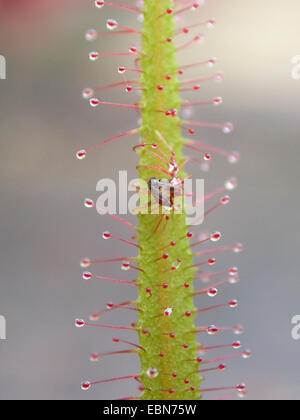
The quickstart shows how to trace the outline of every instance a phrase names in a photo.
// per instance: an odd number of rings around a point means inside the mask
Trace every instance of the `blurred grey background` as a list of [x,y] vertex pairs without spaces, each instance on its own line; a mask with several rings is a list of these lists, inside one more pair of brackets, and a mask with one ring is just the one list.
[[[85,31],[91,27],[104,31],[107,17],[116,17],[124,25],[138,27],[135,15],[109,8],[95,9],[92,1],[0,1],[0,53],[7,58],[7,81],[0,80],[1,186],[0,226],[1,252],[0,314],[7,318],[7,340],[0,340],[0,399],[112,399],[136,395],[137,387],[134,381],[101,385],[85,393],[79,387],[83,379],[92,380],[137,373],[139,366],[136,356],[122,356],[93,363],[89,361],[89,353],[124,348],[110,342],[113,336],[136,339],[135,334],[119,333],[91,328],[78,329],[73,326],[75,317],[87,318],[89,314],[104,307],[107,301],[119,302],[135,297],[132,289],[98,281],[82,282],[79,261],[82,256],[108,258],[128,253],[127,246],[111,241],[103,242],[99,234],[106,229],[127,237],[129,230],[106,217],[84,208],[82,204],[85,197],[97,198],[96,183],[100,178],[117,178],[117,171],[128,169],[130,177],[136,177],[137,158],[130,148],[138,139],[123,140],[96,150],[80,163],[74,156],[76,151],[136,126],[136,114],[132,111],[104,108],[92,110],[81,97],[81,89],[120,81],[117,66],[130,63],[130,59],[107,58],[92,64],[87,57],[90,50],[125,51],[135,38],[130,36],[108,38],[89,45],[84,39]],[[299,136],[300,82],[291,78],[291,57],[300,54],[299,2],[274,0],[226,1],[211,0],[199,11],[185,16],[184,22],[216,17],[216,29],[208,30],[206,43],[179,54],[179,62],[184,64],[214,56],[218,58],[216,69],[224,71],[225,79],[222,84],[207,83],[201,91],[183,97],[204,99],[221,95],[225,100],[221,108],[197,107],[192,119],[234,123],[236,131],[226,136],[216,130],[204,129],[197,132],[197,138],[231,150],[239,150],[243,159],[233,167],[223,159],[215,157],[213,170],[207,174],[206,191],[221,185],[226,178],[235,175],[239,180],[239,189],[233,193],[233,203],[210,216],[200,231],[220,230],[223,234],[222,244],[244,242],[244,254],[218,256],[217,270],[238,264],[241,277],[240,285],[224,288],[214,302],[223,302],[230,298],[238,298],[240,303],[237,311],[223,310],[205,315],[198,324],[245,325],[245,333],[240,340],[255,353],[251,360],[233,359],[225,373],[208,374],[206,386],[227,386],[246,381],[250,399],[299,399],[300,364],[300,343],[291,338],[291,317],[300,313],[299,258]],[[92,267],[95,274],[132,279],[133,273],[123,273],[117,264]],[[128,324],[133,321],[132,313],[116,312],[103,317],[103,322]],[[105,99],[132,103],[132,97],[119,89],[104,92]],[[219,336],[203,339],[205,344],[230,343],[234,339],[229,332]],[[186,72],[187,78],[211,74],[212,70],[204,68]],[[205,297],[196,299],[199,305],[206,306],[212,301]],[[191,170],[196,175],[203,175],[195,165]]]

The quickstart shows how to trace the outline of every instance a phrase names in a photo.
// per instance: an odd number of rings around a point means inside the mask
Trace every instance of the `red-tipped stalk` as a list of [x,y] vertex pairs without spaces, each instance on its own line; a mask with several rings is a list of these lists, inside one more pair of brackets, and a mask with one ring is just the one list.
[[105,6],[109,6],[118,8],[138,13],[141,13],[142,11],[141,9],[127,6],[121,5],[123,4],[118,4],[108,1],[97,0],[95,1],[95,5],[97,8],[101,8]]

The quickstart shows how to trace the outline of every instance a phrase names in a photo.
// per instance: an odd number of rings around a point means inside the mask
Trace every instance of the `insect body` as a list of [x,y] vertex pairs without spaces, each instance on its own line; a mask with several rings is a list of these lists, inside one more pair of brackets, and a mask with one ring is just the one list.
[[[162,172],[169,176],[170,178],[163,179],[154,177],[150,178],[147,182],[149,191],[152,196],[159,205],[169,210],[173,209],[175,213],[182,211],[184,194],[184,179],[178,178],[178,172],[185,166],[185,162],[178,167],[175,157],[175,153],[161,134],[156,130],[154,131],[163,144],[172,152],[170,157],[155,143],[144,143],[134,146],[134,151],[139,148],[143,148],[145,153],[152,155],[158,161],[164,163],[160,166],[156,165],[138,165],[137,169],[145,168],[154,170],[158,172]],[[149,147],[156,150],[156,152],[146,149]],[[148,203],[148,209],[150,204]]]
[[160,205],[171,209],[174,205],[174,197],[181,195],[182,187],[182,181],[175,178],[170,180],[166,179],[151,178],[148,182],[149,189],[152,195],[155,199]]

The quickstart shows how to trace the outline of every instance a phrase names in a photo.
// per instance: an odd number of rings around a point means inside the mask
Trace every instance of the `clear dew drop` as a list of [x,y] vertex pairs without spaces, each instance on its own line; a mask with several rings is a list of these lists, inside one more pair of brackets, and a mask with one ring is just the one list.
[[191,106],[188,106],[184,108],[182,114],[184,118],[188,119],[192,117],[194,115],[195,111],[195,107]]
[[221,97],[217,97],[213,99],[213,104],[217,106],[222,104],[223,102],[223,98]]
[[214,18],[210,18],[212,19],[209,19],[207,23],[207,27],[212,28],[214,27],[216,23],[216,19]]
[[228,305],[229,305],[230,308],[236,308],[238,305],[238,301],[237,300],[233,300],[231,301],[230,301]]
[[97,31],[94,29],[90,29],[86,32],[85,37],[85,39],[88,41],[93,41],[97,39],[98,35]]
[[240,159],[240,154],[238,153],[240,152],[234,151],[233,152],[232,151],[228,157],[228,162],[232,164],[233,164],[237,163]]
[[242,243],[238,243],[234,245],[233,250],[234,253],[239,253],[243,251],[243,245]]
[[75,326],[79,328],[83,327],[85,325],[85,321],[82,319],[76,319],[75,322]]
[[236,386],[236,389],[240,392],[241,392],[245,391],[246,387],[246,385],[244,384],[240,384]]
[[139,23],[143,23],[144,21],[144,16],[142,13],[137,16],[137,20]]
[[126,68],[124,66],[120,66],[118,69],[118,73],[120,74],[124,74],[126,72]]
[[205,35],[203,34],[199,34],[201,35],[197,35],[194,39],[194,42],[199,43],[203,43],[205,40]]
[[230,179],[226,181],[224,185],[225,185],[226,190],[230,191],[235,189],[236,187],[237,189],[238,184],[237,179],[234,177],[230,178]]
[[82,268],[86,268],[90,266],[91,265],[91,261],[90,259],[86,257],[87,258],[83,258],[80,262],[80,265]]
[[208,60],[208,65],[209,67],[213,67],[216,63],[217,60],[216,57],[213,57]]
[[174,21],[175,23],[179,23],[182,22],[182,16],[180,16],[179,14],[174,16]]
[[77,159],[82,160],[86,157],[86,150],[84,149],[80,149],[82,150],[77,151],[76,155]]
[[131,266],[130,268],[130,263],[128,261],[124,261],[121,266],[121,268],[123,271],[127,271],[130,270]]
[[96,98],[91,98],[89,102],[91,107],[95,107],[94,108],[100,105],[100,100]]
[[202,232],[198,234],[198,237],[199,241],[205,241],[209,235],[209,233],[207,232]]
[[216,73],[215,77],[215,81],[217,82],[221,82],[223,80],[224,76],[222,72],[217,72],[219,73]]
[[220,201],[221,204],[224,205],[228,204],[230,201],[230,196],[226,195],[227,196],[222,197]]
[[103,232],[102,237],[104,240],[107,240],[111,238],[111,236],[110,232],[106,231],[107,232]]
[[92,98],[94,94],[94,90],[91,88],[86,88],[82,91],[82,95],[83,99],[88,99]]
[[204,172],[208,172],[210,169],[210,164],[206,162],[205,162],[200,165],[200,169]]
[[171,316],[173,312],[174,309],[172,308],[166,308],[164,311],[164,315],[167,316]]
[[198,0],[194,2],[193,6],[193,10],[195,10],[200,6],[204,5],[205,4],[205,0]]
[[238,274],[238,268],[236,267],[232,267],[231,269],[230,267],[229,274],[230,276],[234,276]]
[[87,390],[91,388],[91,383],[88,381],[84,381],[83,383],[82,381],[81,388],[83,390]]
[[208,335],[213,335],[217,334],[219,330],[218,329],[215,325],[212,325],[208,327],[207,330]]
[[117,28],[118,26],[118,22],[116,20],[112,19],[108,19],[106,23],[106,26],[108,30],[113,30]]
[[92,61],[94,61],[98,60],[100,55],[99,52],[95,51],[93,51],[89,53],[89,59]]
[[221,233],[217,231],[215,232],[210,235],[210,239],[212,242],[216,242],[220,240],[222,235],[221,234]]
[[246,359],[250,358],[252,356],[252,352],[249,350],[245,350],[242,355],[243,358]]
[[223,128],[223,132],[227,134],[232,132],[234,128],[232,123],[229,122],[225,124]]
[[100,8],[102,8],[104,6],[105,2],[105,1],[100,0],[96,0],[95,3],[95,7]]
[[92,200],[88,198],[86,198],[84,202],[84,206],[87,208],[91,208],[95,205],[94,204],[93,200]]
[[239,276],[235,275],[234,276],[230,276],[229,281],[230,284],[235,284],[239,282],[240,280]]
[[148,377],[152,379],[156,378],[159,374],[159,373],[158,369],[154,368],[149,368],[146,373]]
[[241,342],[240,341],[236,341],[232,343],[232,348],[237,349],[239,349],[241,346]]
[[217,296],[218,292],[218,289],[216,288],[212,288],[207,291],[207,294],[209,297],[213,297]]
[[136,53],[137,51],[137,49],[136,44],[135,46],[134,44],[130,46],[129,51],[131,53]]
[[89,316],[89,320],[94,321],[98,321],[100,317],[99,313],[94,313]]
[[234,327],[233,331],[235,335],[239,335],[243,334],[244,330],[245,329],[241,326],[237,326],[235,327]]
[[86,273],[85,271],[82,275],[82,279],[85,280],[90,280],[92,277],[92,273],[86,271]]
[[95,362],[99,361],[100,357],[98,353],[92,353],[90,356],[90,360],[91,362]]

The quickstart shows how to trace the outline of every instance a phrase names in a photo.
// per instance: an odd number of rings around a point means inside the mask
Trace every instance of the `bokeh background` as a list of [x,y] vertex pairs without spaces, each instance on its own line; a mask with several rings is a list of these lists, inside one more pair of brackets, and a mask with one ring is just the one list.
[[[104,108],[92,110],[81,97],[82,88],[120,81],[117,66],[131,62],[127,59],[109,58],[92,64],[87,57],[90,50],[125,51],[134,40],[131,36],[105,38],[92,46],[85,41],[84,34],[89,27],[104,30],[107,17],[116,17],[124,25],[140,27],[135,15],[109,8],[97,10],[90,0],[1,0],[0,5],[0,53],[7,58],[7,80],[0,80],[0,172],[1,176],[0,209],[1,266],[0,313],[7,318],[7,340],[0,340],[0,399],[111,399],[136,395],[137,385],[133,382],[107,384],[83,393],[79,383],[85,379],[98,379],[137,373],[139,368],[136,356],[123,356],[94,363],[89,362],[89,353],[121,348],[110,341],[117,333],[90,328],[78,329],[73,326],[75,317],[85,318],[111,300],[118,302],[134,297],[133,291],[121,286],[81,280],[80,258],[86,256],[103,258],[117,256],[129,252],[123,245],[112,241],[102,242],[100,233],[107,229],[125,236],[130,233],[123,227],[81,205],[85,197],[97,198],[96,183],[101,177],[117,178],[117,171],[128,169],[129,177],[136,177],[136,157],[131,148],[138,139],[127,139],[99,149],[80,162],[74,156],[78,149],[134,127],[138,116],[132,111]],[[184,22],[216,17],[217,23],[215,30],[208,30],[206,43],[179,54],[179,62],[183,64],[213,56],[218,58],[216,69],[224,71],[225,79],[222,84],[210,83],[186,98],[224,96],[224,104],[219,108],[197,107],[193,120],[234,121],[235,131],[226,136],[216,130],[202,129],[196,138],[209,140],[214,145],[240,151],[242,158],[239,164],[231,166],[223,159],[215,157],[213,170],[205,175],[207,192],[234,174],[239,180],[239,189],[233,193],[232,204],[210,216],[200,231],[222,230],[224,243],[244,242],[244,254],[219,256],[217,268],[223,269],[236,264],[240,267],[241,283],[226,289],[216,303],[232,297],[240,299],[237,311],[223,310],[202,316],[201,324],[244,325],[246,331],[240,340],[255,353],[251,360],[233,360],[225,373],[207,375],[207,385],[227,386],[246,381],[250,399],[299,399],[300,364],[300,343],[291,338],[291,317],[300,313],[299,258],[299,154],[300,82],[291,77],[291,57],[300,54],[300,2],[275,0],[230,1],[210,0],[197,14],[186,14]],[[127,324],[133,321],[132,314],[117,312],[105,317],[106,322]],[[131,97],[120,89],[105,92],[105,99],[131,103]],[[121,276],[120,267],[108,265],[93,268],[99,274]],[[227,334],[205,339],[205,343],[231,343],[232,335]],[[210,74],[212,69],[189,70],[188,77]],[[197,298],[199,305],[206,306],[209,298]],[[134,335],[120,332],[119,337],[136,339]],[[196,175],[203,175],[197,165],[190,169]],[[133,273],[123,273],[123,278],[132,279]]]

